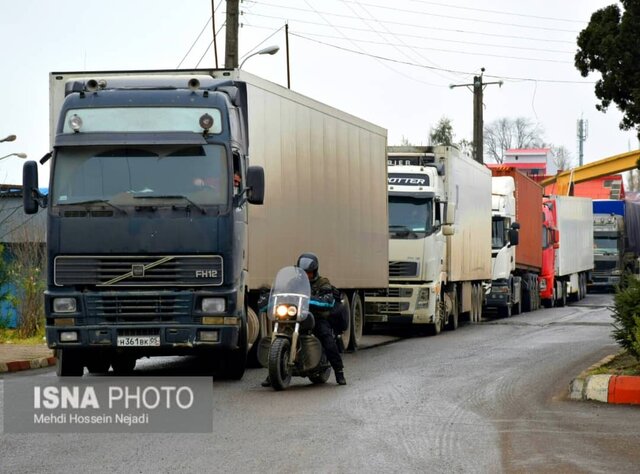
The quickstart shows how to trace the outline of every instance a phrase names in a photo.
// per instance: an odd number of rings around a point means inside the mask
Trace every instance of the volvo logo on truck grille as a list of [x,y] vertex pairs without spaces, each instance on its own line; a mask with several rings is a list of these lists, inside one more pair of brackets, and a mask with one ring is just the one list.
[[140,278],[145,276],[145,268],[143,264],[133,264],[131,268],[131,272],[133,277]]

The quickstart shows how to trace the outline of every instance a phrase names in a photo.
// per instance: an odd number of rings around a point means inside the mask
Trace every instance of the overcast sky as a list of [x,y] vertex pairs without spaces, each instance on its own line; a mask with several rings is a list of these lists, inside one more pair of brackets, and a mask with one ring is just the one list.
[[[585,163],[638,148],[635,132],[623,132],[617,127],[622,115],[613,106],[606,115],[595,110],[594,77],[582,78],[573,65],[577,33],[586,26],[592,12],[614,2],[605,0],[543,0],[523,1],[417,0],[244,0],[241,5],[240,55],[273,44],[282,47],[276,56],[257,56],[248,60],[243,69],[285,86],[287,81],[284,25],[288,20],[292,89],[387,128],[389,145],[399,144],[403,137],[415,144],[427,144],[429,130],[443,115],[452,119],[456,140],[472,138],[472,93],[464,88],[449,89],[449,84],[466,84],[485,67],[485,81],[504,81],[503,87],[487,86],[484,96],[485,123],[504,117],[526,117],[543,126],[545,141],[569,148],[577,162],[576,122],[581,116],[589,122],[584,152]],[[113,0],[97,3],[62,0],[3,0],[0,9],[0,50],[4,65],[0,79],[0,139],[12,133],[19,137],[14,143],[0,143],[0,156],[20,151],[37,160],[49,150],[48,72],[56,71],[86,71],[139,69],[210,68],[216,66],[212,43],[211,0]],[[219,67],[224,66],[225,1],[214,0]],[[22,159],[11,157],[0,161],[0,183],[21,183]],[[48,165],[40,166],[41,186],[47,186]]]

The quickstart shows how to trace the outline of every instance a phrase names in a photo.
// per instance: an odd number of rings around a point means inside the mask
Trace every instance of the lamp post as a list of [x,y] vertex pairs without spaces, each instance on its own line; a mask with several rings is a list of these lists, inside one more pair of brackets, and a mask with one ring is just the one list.
[[0,160],[13,156],[17,156],[19,158],[23,159],[27,158],[27,154],[25,153],[13,153],[0,157]]
[[11,134],[13,135],[8,135],[8,136],[0,140],[0,144],[2,142],[10,142],[15,141],[17,137],[16,136],[16,135]]
[[241,69],[244,63],[250,58],[254,56],[259,55],[265,54],[272,55],[278,52],[279,50],[279,46],[274,45],[265,48],[249,55],[241,62],[239,67],[237,69]]

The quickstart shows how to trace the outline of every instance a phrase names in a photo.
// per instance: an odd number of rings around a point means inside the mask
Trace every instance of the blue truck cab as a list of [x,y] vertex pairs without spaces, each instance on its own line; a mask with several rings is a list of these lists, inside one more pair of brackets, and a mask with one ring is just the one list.
[[47,288],[44,296],[47,344],[56,351],[58,376],[80,376],[86,366],[91,373],[131,371],[140,357],[196,354],[215,362],[224,377],[239,379],[243,376],[247,354],[247,248],[248,204],[262,204],[264,195],[264,170],[248,164],[246,84],[240,81],[183,75],[175,73],[145,78],[110,75],[104,79],[67,80],[63,72],[51,78],[65,88],[54,129],[53,151],[40,161],[51,159],[49,195],[39,194],[37,162],[31,161],[23,165],[24,212],[32,214],[45,206],[47,214]]

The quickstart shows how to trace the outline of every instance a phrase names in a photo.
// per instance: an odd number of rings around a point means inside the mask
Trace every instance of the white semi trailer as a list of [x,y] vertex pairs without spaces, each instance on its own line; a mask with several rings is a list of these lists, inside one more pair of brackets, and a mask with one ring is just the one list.
[[468,313],[472,322],[480,319],[486,284],[490,283],[492,273],[491,246],[491,199],[492,192],[491,173],[486,167],[459,153],[455,147],[388,147],[389,250],[389,289],[367,293],[366,323],[408,323],[427,326],[437,335],[443,327],[457,328],[460,313]]

